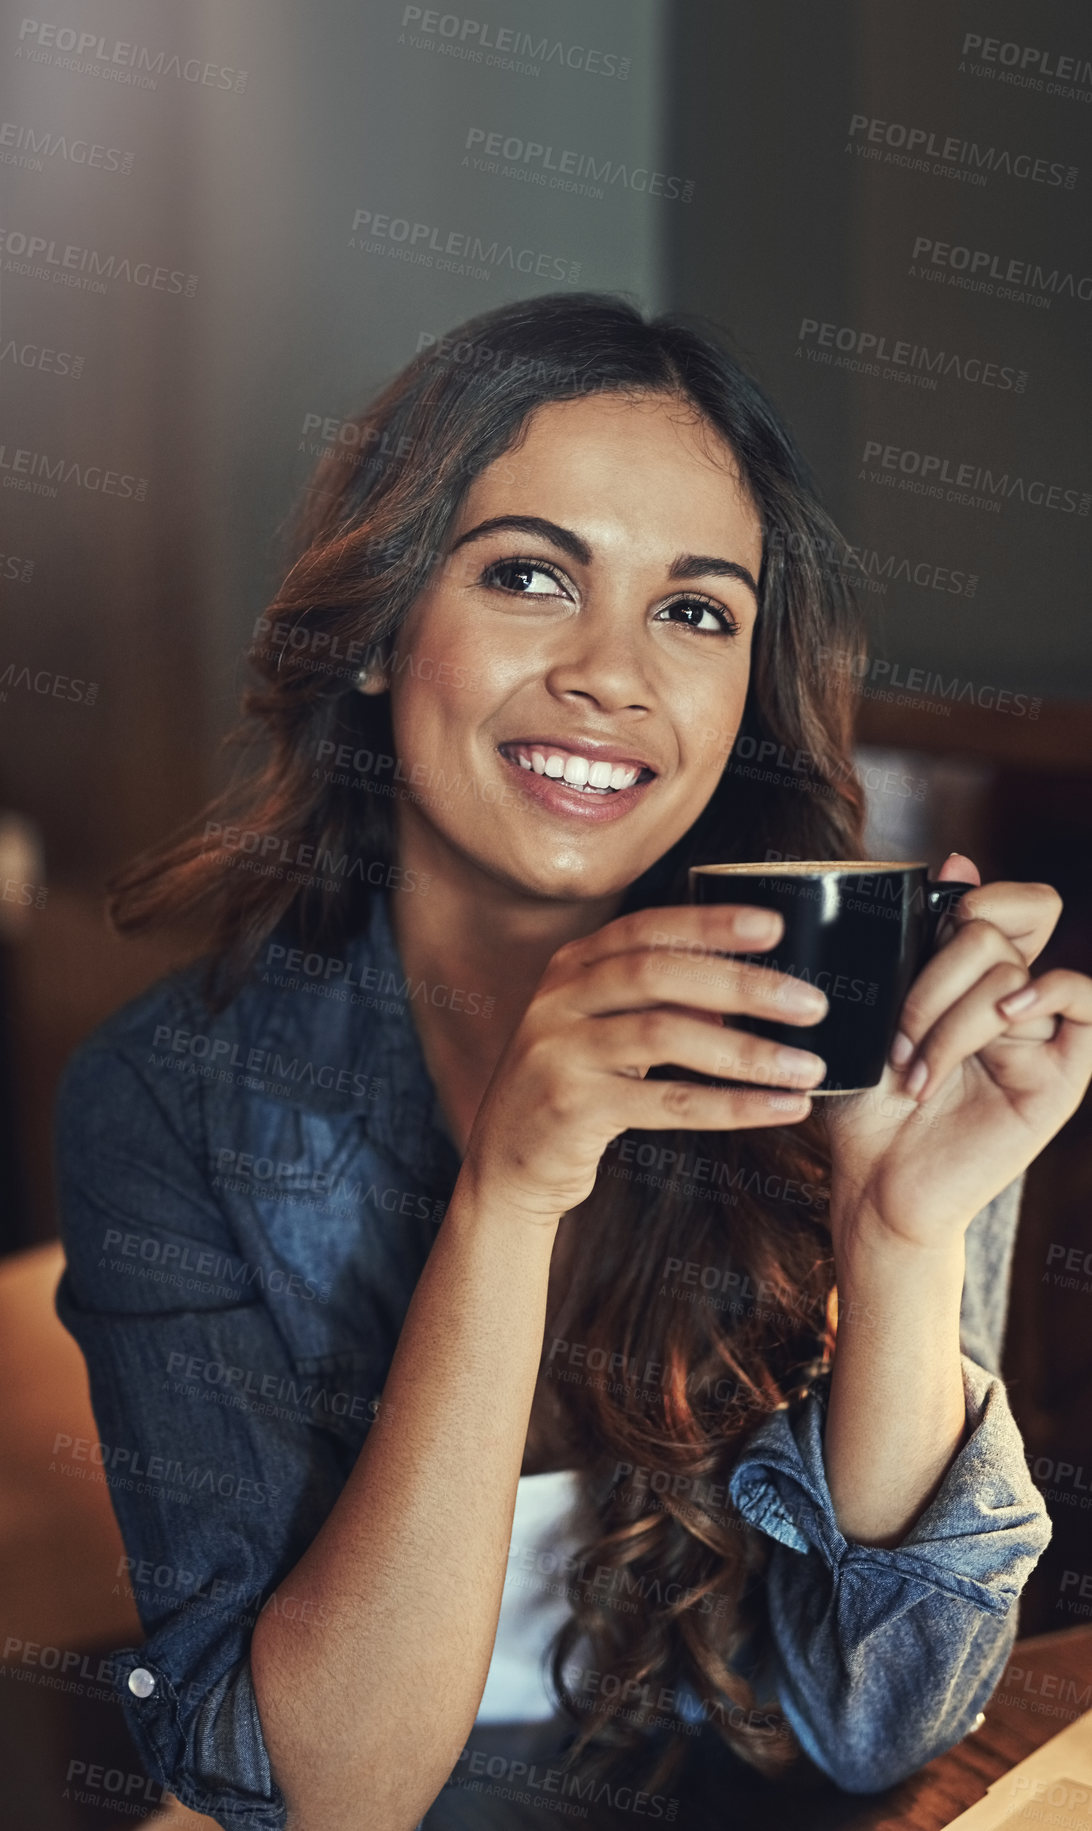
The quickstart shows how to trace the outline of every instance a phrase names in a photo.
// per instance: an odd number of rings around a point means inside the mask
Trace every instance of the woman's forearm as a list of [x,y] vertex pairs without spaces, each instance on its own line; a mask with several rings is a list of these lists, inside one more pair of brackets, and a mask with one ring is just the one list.
[[824,1457],[830,1493],[841,1531],[848,1540],[881,1546],[897,1546],[931,1500],[965,1435],[966,1409],[960,1360],[959,1325],[965,1258],[963,1235],[944,1248],[926,1248],[853,1224],[842,1230],[843,1248],[835,1253],[839,1306],[839,1324],[824,1436]]
[[339,1499],[307,1551],[285,1580],[294,1595],[315,1603],[308,1622],[266,1609],[258,1618],[250,1646],[252,1677],[273,1771],[289,1803],[289,1831],[342,1831],[366,1821],[378,1831],[410,1831],[439,1791],[459,1756],[480,1704],[495,1638],[517,1487],[540,1357],[555,1227],[518,1220],[478,1194],[464,1166],[407,1312],[374,1424]]

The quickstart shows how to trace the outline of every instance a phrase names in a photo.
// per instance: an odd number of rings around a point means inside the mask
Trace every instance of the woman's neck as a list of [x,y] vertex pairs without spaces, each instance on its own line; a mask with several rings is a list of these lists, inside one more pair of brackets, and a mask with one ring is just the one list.
[[[596,931],[617,913],[623,894],[592,900],[561,901],[521,894],[445,851],[443,856],[400,857],[403,881],[409,884],[427,883],[426,889],[391,889],[388,905],[393,936],[405,973],[429,986],[428,1000],[417,1007],[433,1029],[443,1031],[470,1063],[493,1065],[522,1017],[553,953],[565,942]],[[421,848],[411,843],[407,850],[416,854]]]
[[616,913],[622,896],[583,902],[554,901],[522,895],[446,853],[441,857],[416,856],[420,848],[411,844],[400,861],[404,884],[427,884],[425,889],[391,889],[388,904],[391,929],[405,976],[428,987],[426,997],[412,1000],[413,1023],[452,1138],[461,1158],[480,1101],[504,1048],[520,1022],[554,951],[567,941],[595,931]]

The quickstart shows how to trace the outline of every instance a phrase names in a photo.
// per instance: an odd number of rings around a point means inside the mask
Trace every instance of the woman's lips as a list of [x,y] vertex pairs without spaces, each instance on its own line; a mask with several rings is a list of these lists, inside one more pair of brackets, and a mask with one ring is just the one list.
[[654,776],[640,780],[627,788],[601,793],[572,787],[563,780],[526,769],[499,749],[497,753],[503,765],[518,775],[521,787],[527,797],[553,813],[598,822],[608,821],[622,817],[658,778]]

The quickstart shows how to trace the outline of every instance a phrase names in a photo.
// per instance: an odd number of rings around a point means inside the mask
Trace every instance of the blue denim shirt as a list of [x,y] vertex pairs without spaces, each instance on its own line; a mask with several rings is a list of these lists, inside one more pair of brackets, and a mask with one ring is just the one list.
[[[348,1476],[373,1418],[403,1319],[460,1168],[412,1022],[412,1001],[438,990],[408,983],[394,943],[385,893],[374,893],[367,926],[336,961],[313,954],[295,964],[274,939],[244,991],[215,1019],[198,999],[196,966],[166,978],[111,1017],[72,1056],[58,1097],[57,1152],[65,1270],[57,1291],[57,1312],[85,1354],[99,1442],[72,1452],[106,1471],[146,1642],[114,1654],[125,1718],[151,1775],[191,1807],[230,1827],[278,1831],[287,1815],[263,1736],[247,1655],[255,1612],[312,1543]],[[998,1683],[1017,1629],[1017,1598],[1052,1533],[998,1371],[1020,1185],[995,1199],[970,1226],[961,1327],[969,1431],[932,1504],[894,1550],[845,1541],[825,1481],[822,1434],[829,1374],[755,1430],[731,1476],[730,1494],[746,1519],[769,1538],[767,1681],[812,1760],[849,1791],[884,1788],[961,1739]]]

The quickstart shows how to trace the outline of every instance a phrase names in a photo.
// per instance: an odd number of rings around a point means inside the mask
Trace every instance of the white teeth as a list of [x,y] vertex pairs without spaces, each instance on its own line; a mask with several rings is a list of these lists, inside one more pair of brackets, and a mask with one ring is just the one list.
[[640,766],[610,763],[601,759],[593,761],[574,753],[548,753],[536,746],[527,754],[521,750],[514,751],[515,759],[523,769],[563,781],[569,786],[589,792],[606,793],[628,788],[637,782],[641,773]]
[[611,769],[609,781],[611,788],[616,790],[630,786],[637,781],[640,771],[632,766],[616,765]]

